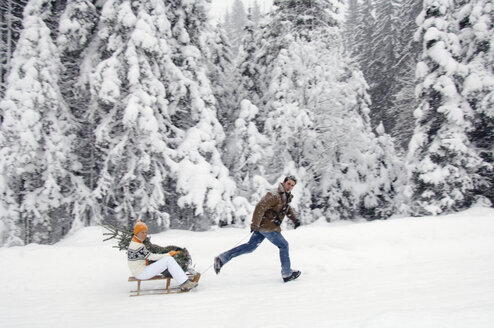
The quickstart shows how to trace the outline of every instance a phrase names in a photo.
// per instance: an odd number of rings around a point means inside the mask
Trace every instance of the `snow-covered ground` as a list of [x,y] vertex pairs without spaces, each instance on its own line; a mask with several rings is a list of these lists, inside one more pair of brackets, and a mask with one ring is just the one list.
[[[102,242],[103,229],[99,227],[85,228],[53,246],[32,245],[0,249],[0,327],[120,327],[363,327],[367,328],[428,327],[467,328],[494,327],[494,209],[476,208],[458,214],[439,217],[406,218],[369,222],[319,222],[283,233],[290,243],[293,268],[304,271],[300,279],[286,284],[282,282],[277,249],[266,240],[254,253],[237,258],[226,265],[218,276],[209,268],[215,255],[231,247],[248,235],[248,229],[222,229],[206,232],[172,231],[151,235],[153,243],[165,245],[173,244],[188,247],[199,272],[205,270],[198,289],[186,294],[129,297],[129,290],[135,286],[127,282],[128,272],[125,252],[112,248],[114,242]],[[146,282],[143,287],[157,287],[158,282]]]

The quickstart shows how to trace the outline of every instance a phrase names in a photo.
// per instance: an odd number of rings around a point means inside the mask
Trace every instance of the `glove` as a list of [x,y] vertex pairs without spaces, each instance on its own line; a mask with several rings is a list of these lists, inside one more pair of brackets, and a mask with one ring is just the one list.
[[173,257],[174,256],[180,253],[180,251],[170,251],[168,254]]
[[294,229],[296,229],[301,225],[300,220],[296,220],[294,223]]

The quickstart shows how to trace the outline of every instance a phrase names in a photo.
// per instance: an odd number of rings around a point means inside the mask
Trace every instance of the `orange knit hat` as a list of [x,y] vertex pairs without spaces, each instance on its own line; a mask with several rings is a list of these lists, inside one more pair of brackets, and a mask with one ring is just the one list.
[[138,235],[136,234],[142,231],[148,231],[148,229],[147,225],[139,220],[138,219],[134,227],[134,235]]

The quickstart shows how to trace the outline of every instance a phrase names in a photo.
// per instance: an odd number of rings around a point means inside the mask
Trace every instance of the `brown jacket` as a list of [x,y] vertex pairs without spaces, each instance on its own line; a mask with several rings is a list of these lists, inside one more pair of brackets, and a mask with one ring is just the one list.
[[[276,213],[280,213],[286,202],[290,203],[293,197],[290,192],[288,199],[282,184],[280,182],[278,188],[267,193],[258,203],[255,208],[252,220],[251,228],[256,231],[267,232],[275,231],[279,232],[281,231],[280,226],[275,224],[273,221],[275,219]],[[286,214],[294,223],[297,221],[297,217],[290,206],[287,206]],[[284,215],[279,219],[284,220]]]

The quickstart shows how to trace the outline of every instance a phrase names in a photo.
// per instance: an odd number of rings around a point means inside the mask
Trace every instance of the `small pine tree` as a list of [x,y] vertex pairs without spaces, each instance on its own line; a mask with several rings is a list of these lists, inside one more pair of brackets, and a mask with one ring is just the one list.
[[[160,254],[165,254],[171,251],[178,251],[179,253],[173,257],[176,261],[185,272],[194,273],[191,255],[186,248],[171,245],[169,246],[160,246],[151,242],[151,238],[149,236],[142,242],[151,253]],[[118,243],[115,247],[122,251],[126,251],[134,235],[132,229],[120,228],[111,224],[103,225],[107,232],[103,233],[105,238],[104,241],[115,239]],[[171,277],[171,274],[166,270],[161,273],[167,277]]]

